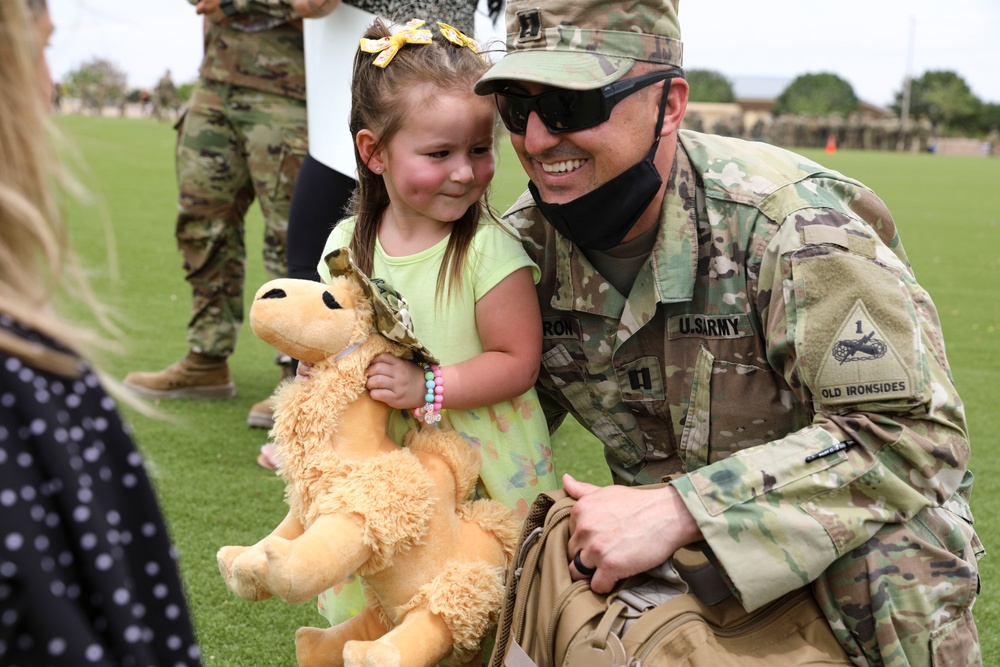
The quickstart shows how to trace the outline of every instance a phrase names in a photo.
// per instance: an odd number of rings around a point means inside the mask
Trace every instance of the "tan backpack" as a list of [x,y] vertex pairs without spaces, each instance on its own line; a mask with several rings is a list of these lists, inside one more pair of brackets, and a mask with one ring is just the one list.
[[561,490],[539,495],[531,509],[520,537],[516,561],[510,569],[490,667],[786,667],[851,664],[831,631],[808,587],[793,591],[751,613],[745,611],[714,568],[700,551],[683,549],[657,571],[630,578],[609,594],[593,594],[587,581],[572,582],[568,569],[566,549],[569,533],[569,515],[575,501]]

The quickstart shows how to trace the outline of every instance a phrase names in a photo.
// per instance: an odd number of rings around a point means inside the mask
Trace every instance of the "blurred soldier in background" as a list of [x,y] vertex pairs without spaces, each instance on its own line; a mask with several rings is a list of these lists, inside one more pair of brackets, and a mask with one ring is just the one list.
[[[244,217],[254,198],[259,202],[264,218],[263,261],[269,278],[285,277],[287,270],[285,241],[290,202],[299,167],[307,151],[306,89],[301,18],[327,15],[337,4],[336,0],[205,0],[196,3],[196,12],[205,16],[205,49],[198,80],[180,127],[175,161],[180,201],[175,235],[192,294],[192,315],[187,327],[187,355],[162,371],[129,373],[123,383],[147,399],[228,398],[237,394],[226,359],[233,353],[243,318],[243,294],[246,262]],[[269,397],[254,405],[248,416],[249,425],[271,428],[273,407]],[[291,360],[278,358],[286,378]]]
[[153,101],[153,116],[158,119],[165,117],[171,117],[176,113],[179,106],[179,98],[177,89],[172,79],[169,68],[158,82],[154,90]]

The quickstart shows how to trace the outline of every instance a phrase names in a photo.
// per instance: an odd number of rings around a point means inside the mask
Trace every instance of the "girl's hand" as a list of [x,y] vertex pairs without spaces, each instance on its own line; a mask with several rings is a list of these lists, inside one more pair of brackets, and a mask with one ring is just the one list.
[[368,378],[366,386],[372,398],[398,409],[410,409],[424,405],[424,397],[426,392],[423,368],[411,361],[405,360],[388,353],[381,353],[374,358],[367,369]]
[[300,360],[299,360],[296,367],[296,381],[309,378],[310,374],[313,364]]

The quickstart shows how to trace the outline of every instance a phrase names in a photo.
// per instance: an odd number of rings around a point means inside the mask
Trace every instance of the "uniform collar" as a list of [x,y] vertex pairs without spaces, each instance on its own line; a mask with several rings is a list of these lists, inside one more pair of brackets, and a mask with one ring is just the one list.
[[[693,295],[698,257],[696,199],[697,179],[688,155],[679,140],[674,164],[667,182],[661,210],[661,222],[650,260],[638,273],[629,302],[600,276],[586,257],[570,240],[550,229],[555,241],[556,286],[551,305],[560,310],[576,310],[610,318],[621,318],[627,306],[637,320],[645,320],[652,315],[653,302],[670,303],[689,301]],[[647,312],[647,317],[635,317],[639,312]]]
[[678,140],[674,166],[668,179],[661,211],[660,233],[652,252],[652,276],[659,301],[663,303],[673,303],[691,300],[693,296],[698,257],[696,194],[699,187],[698,179],[682,141]]

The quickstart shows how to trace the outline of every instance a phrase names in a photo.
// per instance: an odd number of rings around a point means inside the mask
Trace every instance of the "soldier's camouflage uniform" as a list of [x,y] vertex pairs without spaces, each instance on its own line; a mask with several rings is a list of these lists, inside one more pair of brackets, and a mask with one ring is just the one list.
[[232,354],[243,317],[243,293],[246,262],[244,216],[254,199],[259,202],[264,218],[263,261],[270,278],[285,277],[287,270],[285,241],[290,202],[298,169],[307,151],[307,133],[303,37],[290,7],[283,0],[254,0],[253,15],[236,17],[245,30],[208,22],[200,77],[181,122],[176,157],[179,203],[176,236],[193,297],[193,307],[187,335],[189,350],[217,357]]
[[857,665],[980,664],[978,637],[971,613],[979,582],[976,561],[983,551],[972,527],[968,435],[963,407],[951,378],[935,306],[913,276],[889,212],[880,199],[861,184],[776,147],[682,131],[653,252],[626,298],[597,273],[581,251],[547,225],[527,192],[505,216],[520,231],[530,255],[544,272],[537,288],[542,306],[544,343],[539,389],[553,429],[568,412],[604,443],[606,457],[617,483],[642,485],[679,471],[688,473],[674,482],[743,605],[750,610],[810,582],[839,640]]

